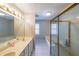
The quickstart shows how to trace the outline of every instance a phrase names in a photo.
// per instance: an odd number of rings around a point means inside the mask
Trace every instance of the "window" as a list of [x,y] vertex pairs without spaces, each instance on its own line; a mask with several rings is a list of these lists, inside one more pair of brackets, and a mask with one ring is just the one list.
[[57,24],[51,24],[51,34],[56,35],[57,35]]
[[39,24],[35,24],[35,34],[37,34],[38,36],[39,32]]

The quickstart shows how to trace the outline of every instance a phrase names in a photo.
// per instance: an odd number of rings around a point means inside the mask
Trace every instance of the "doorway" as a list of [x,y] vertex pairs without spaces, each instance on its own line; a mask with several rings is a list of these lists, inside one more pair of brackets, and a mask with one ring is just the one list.
[[36,20],[35,27],[35,39],[34,37],[35,41],[35,50],[33,54],[35,56],[50,56],[50,45],[49,41],[50,43],[49,39],[50,35],[49,37],[50,33],[50,21],[42,20],[38,20],[37,22]]

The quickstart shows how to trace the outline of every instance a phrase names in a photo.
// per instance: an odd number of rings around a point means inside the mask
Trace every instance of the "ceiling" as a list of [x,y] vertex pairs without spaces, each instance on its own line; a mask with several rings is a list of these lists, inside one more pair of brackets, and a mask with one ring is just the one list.
[[[17,6],[16,7],[20,9],[23,13],[28,14],[28,13],[32,13],[36,15],[37,15],[39,16],[35,18],[38,20],[50,20],[59,14],[63,9],[67,7],[70,3],[17,3],[13,4]],[[44,13],[50,11],[51,12],[51,16],[45,16]]]

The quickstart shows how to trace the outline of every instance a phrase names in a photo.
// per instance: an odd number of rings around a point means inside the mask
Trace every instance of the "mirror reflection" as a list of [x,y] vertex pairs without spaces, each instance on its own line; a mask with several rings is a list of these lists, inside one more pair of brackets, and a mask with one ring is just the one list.
[[0,11],[0,44],[4,42],[8,41],[14,38],[14,17],[2,11]]

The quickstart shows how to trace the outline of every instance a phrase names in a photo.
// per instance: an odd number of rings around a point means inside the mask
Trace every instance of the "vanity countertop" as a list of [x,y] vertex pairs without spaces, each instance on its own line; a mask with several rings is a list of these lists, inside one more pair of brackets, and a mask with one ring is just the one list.
[[25,39],[27,40],[21,41],[23,40],[18,40],[18,42],[14,44],[13,48],[12,46],[11,46],[4,50],[0,52],[0,55],[3,56],[8,53],[13,52],[15,52],[15,55],[13,56],[19,56],[21,53],[30,42],[32,39],[31,37],[29,38],[26,37]]

